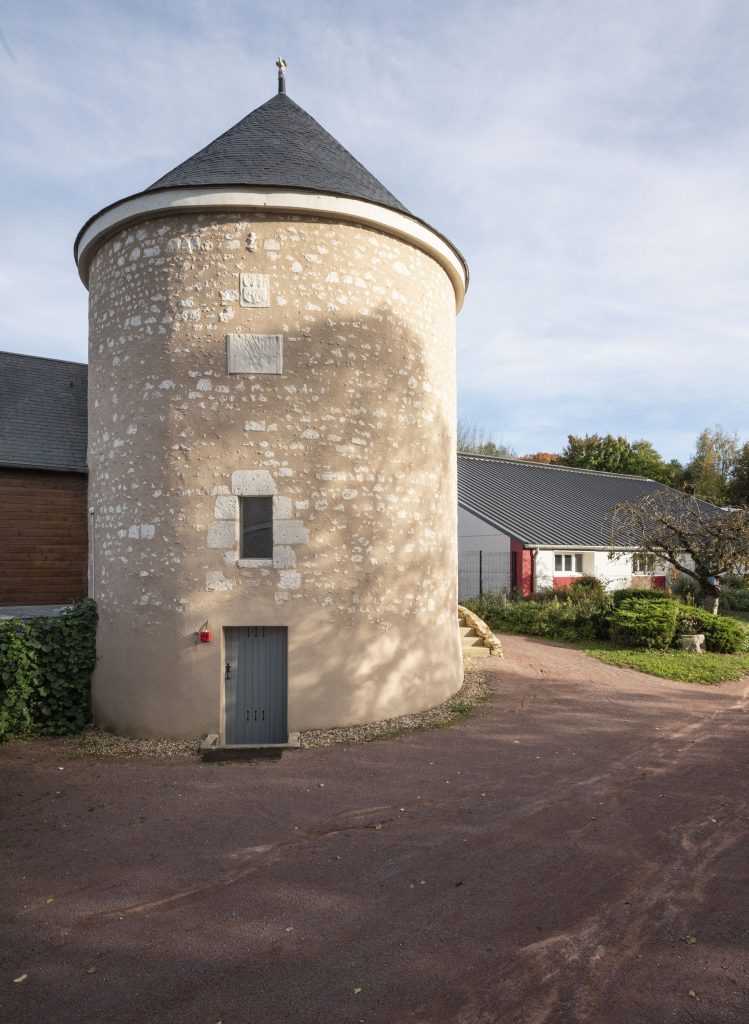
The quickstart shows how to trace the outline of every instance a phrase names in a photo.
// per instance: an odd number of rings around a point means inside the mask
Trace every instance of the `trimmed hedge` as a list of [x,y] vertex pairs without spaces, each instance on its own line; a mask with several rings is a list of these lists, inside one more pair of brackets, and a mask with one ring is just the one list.
[[563,591],[559,591],[563,598],[557,599],[551,591],[539,599],[538,594],[525,599],[503,602],[499,595],[490,594],[463,602],[465,606],[476,613],[493,630],[543,637],[564,641],[580,641],[605,638],[607,634],[607,619],[612,607],[609,598],[598,599],[583,595],[571,601]]
[[748,649],[749,643],[749,634],[742,624],[734,619],[714,615],[701,608],[685,606],[679,606],[677,617],[677,633],[704,633],[707,651],[726,654],[735,654]]
[[621,646],[661,650],[668,648],[671,644],[675,634],[678,605],[672,601],[644,601],[631,598],[620,601],[611,616],[609,622],[609,634],[612,642]]
[[95,642],[97,616],[95,602],[87,600],[54,617],[25,620],[14,619],[0,621],[0,740],[23,734],[40,733],[63,735],[78,731],[90,721],[90,677],[96,661]]
[[625,647],[662,650],[676,644],[676,637],[682,633],[701,632],[705,634],[707,650],[714,653],[733,654],[749,650],[749,631],[735,619],[715,616],[700,608],[681,604],[662,591],[637,589],[617,591],[612,594],[578,593],[572,596],[569,589],[558,591],[544,591],[523,599],[505,600],[496,593],[465,601],[465,605],[482,618],[492,630],[564,641],[611,640],[614,644]]
[[632,599],[639,601],[672,601],[671,595],[664,590],[645,588],[623,588],[612,592],[613,603],[617,608],[625,601]]

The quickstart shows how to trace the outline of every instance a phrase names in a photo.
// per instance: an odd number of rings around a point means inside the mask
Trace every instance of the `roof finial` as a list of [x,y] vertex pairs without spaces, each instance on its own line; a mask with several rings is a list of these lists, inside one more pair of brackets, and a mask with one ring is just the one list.
[[286,93],[285,73],[286,65],[286,61],[281,57],[279,57],[276,63],[278,70],[278,93]]

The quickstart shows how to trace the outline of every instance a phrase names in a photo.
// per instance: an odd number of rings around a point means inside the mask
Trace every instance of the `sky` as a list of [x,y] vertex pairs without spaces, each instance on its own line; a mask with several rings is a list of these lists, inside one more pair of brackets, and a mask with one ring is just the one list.
[[457,322],[458,412],[519,452],[560,451],[569,433],[611,433],[651,440],[666,458],[688,458],[699,430],[717,424],[749,439],[749,207],[746,200],[749,177],[749,5],[742,0],[429,0],[315,0],[126,0],[4,0],[0,19],[0,350],[86,361],[87,297],[73,262],[72,241],[86,219],[108,203],[141,190],[275,93],[277,55],[287,60],[288,93],[342,143],[412,211],[447,235],[463,251],[471,271],[470,288]]

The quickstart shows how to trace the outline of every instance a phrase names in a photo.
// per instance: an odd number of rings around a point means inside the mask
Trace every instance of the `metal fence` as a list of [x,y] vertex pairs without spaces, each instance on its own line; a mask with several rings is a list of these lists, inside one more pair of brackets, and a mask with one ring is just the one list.
[[511,553],[486,552],[479,550],[461,553],[459,559],[459,601],[491,592],[510,592],[513,588]]

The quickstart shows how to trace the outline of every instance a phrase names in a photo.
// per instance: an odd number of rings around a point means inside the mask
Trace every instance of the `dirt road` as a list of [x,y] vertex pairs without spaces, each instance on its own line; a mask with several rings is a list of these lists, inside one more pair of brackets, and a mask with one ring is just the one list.
[[492,663],[494,698],[461,725],[372,744],[294,752],[279,762],[225,765],[75,760],[64,742],[37,741],[0,748],[1,821],[0,1019],[9,1024],[344,1024],[662,1024],[669,1021],[738,1024],[749,1022],[749,686],[746,681],[714,689],[666,682],[600,664],[579,653],[524,639],[505,638],[505,661]]

